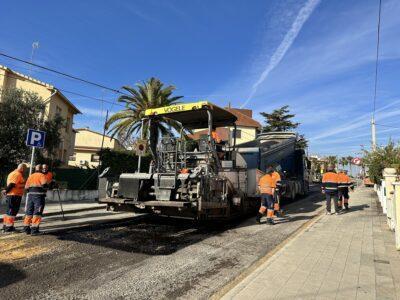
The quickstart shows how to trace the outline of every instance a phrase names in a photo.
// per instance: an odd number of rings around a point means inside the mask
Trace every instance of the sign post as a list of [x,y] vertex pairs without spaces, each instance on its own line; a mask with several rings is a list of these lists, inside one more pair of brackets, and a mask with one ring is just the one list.
[[26,145],[32,147],[31,160],[29,175],[33,174],[32,173],[34,160],[35,153],[35,149],[38,148],[44,148],[46,133],[43,131],[36,130],[32,129],[28,129],[26,141]]
[[136,154],[138,157],[138,167],[137,172],[139,172],[140,174],[141,168],[141,157],[146,154],[147,148],[147,140],[142,139],[135,141],[135,150]]

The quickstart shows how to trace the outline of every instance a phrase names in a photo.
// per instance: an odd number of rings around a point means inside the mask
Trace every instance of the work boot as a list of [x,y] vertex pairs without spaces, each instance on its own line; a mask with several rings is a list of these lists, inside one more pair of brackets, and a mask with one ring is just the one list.
[[262,214],[258,212],[256,218],[256,223],[260,224],[261,222]]
[[40,233],[39,228],[38,227],[35,227],[31,228],[31,235],[33,236],[41,234]]
[[326,215],[331,215],[331,212],[330,211],[326,211]]
[[7,227],[7,226],[3,229],[4,231],[5,232],[10,233],[11,232],[15,232],[15,227],[13,226]]
[[267,218],[266,223],[266,224],[270,225],[274,225],[275,224],[272,218]]
[[30,226],[25,226],[24,225],[23,230],[26,234],[31,234],[31,230]]

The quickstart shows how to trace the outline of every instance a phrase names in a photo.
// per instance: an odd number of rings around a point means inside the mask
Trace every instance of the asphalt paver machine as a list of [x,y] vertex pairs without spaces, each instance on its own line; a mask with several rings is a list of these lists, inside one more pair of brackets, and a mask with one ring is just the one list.
[[[108,182],[106,197],[102,197],[98,202],[106,203],[111,210],[129,210],[154,213],[170,216],[194,218],[199,220],[220,219],[227,219],[245,214],[259,208],[261,198],[257,192],[258,181],[268,165],[279,165],[282,169],[285,197],[293,199],[298,195],[305,195],[308,191],[307,169],[304,150],[296,149],[297,133],[262,133],[254,140],[237,146],[235,135],[230,132],[236,132],[236,115],[207,101],[193,103],[188,103],[146,110],[142,128],[149,128],[151,123],[164,118],[177,121],[182,125],[182,129],[177,136],[162,137],[157,144],[157,148],[152,150],[154,160],[147,172],[141,172],[140,162],[138,172],[121,174],[116,182]],[[218,144],[212,134],[215,127],[229,127],[229,141],[225,144]],[[188,140],[185,136],[183,129],[193,130],[204,129],[206,133],[198,141]]]
[[[246,162],[240,153],[236,151],[236,140],[234,134],[227,145],[218,145],[211,135],[214,127],[230,127],[235,130],[237,117],[230,112],[206,101],[188,103],[146,110],[145,117],[141,122],[148,124],[161,118],[168,118],[179,122],[183,128],[190,130],[202,129],[206,128],[206,134],[196,142],[187,139],[182,129],[178,137],[162,137],[158,142],[157,148],[153,156],[154,160],[147,172],[125,173],[120,175],[118,182],[108,184],[106,196],[98,201],[108,204],[109,208],[117,210],[129,210],[158,213],[163,215],[194,218],[199,220],[208,219],[228,218],[245,213],[259,204],[258,199],[249,197],[247,166]],[[255,195],[255,190],[250,192]]]

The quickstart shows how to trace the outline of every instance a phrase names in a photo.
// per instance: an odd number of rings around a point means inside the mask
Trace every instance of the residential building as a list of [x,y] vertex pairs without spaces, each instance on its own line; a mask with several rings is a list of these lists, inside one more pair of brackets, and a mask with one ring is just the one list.
[[[74,115],[81,113],[76,106],[74,106],[68,98],[61,93],[62,92],[52,85],[15,71],[7,67],[0,65],[0,91],[4,89],[17,88],[36,93],[42,98],[46,105],[45,112],[45,116],[50,119],[55,117],[58,113],[65,121],[65,126],[61,131],[61,142],[57,151],[56,158],[62,161],[65,166],[68,161],[68,157],[73,154],[75,141],[75,132],[73,129],[73,125]],[[1,100],[1,92],[0,94],[0,102]]]
[[69,159],[68,165],[73,166],[78,166],[97,167],[99,164],[99,157],[98,153],[101,149],[103,144],[103,149],[107,148],[113,150],[125,150],[122,144],[116,139],[105,135],[103,138],[103,134],[89,129],[90,128],[83,128],[79,129],[75,129],[76,133],[75,142],[74,153]]
[[[236,126],[236,144],[244,143],[255,139],[257,135],[260,131],[262,127],[260,123],[253,118],[252,110],[248,109],[241,109],[237,108],[225,107],[225,109],[229,111],[237,117]],[[235,134],[234,127],[230,126],[225,127],[220,127],[216,129],[217,133],[222,140],[226,142],[231,143]],[[196,140],[200,138],[203,135],[207,134],[207,129],[197,129],[199,130],[194,130],[194,134],[190,136],[192,138]]]

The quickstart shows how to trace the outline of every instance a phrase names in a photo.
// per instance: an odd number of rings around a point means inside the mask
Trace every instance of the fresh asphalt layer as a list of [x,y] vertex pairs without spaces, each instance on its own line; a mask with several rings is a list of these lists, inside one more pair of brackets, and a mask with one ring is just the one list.
[[32,237],[21,234],[0,236],[0,288],[3,295],[7,295],[7,299],[28,299],[35,298],[58,299],[109,299],[122,298],[137,299],[150,298],[154,299],[169,298],[208,298],[225,287],[289,237],[307,222],[320,214],[323,204],[322,197],[316,186],[313,192],[307,197],[285,206],[286,218],[280,219],[278,224],[271,226],[264,224],[256,225],[253,217],[225,224],[199,225],[187,220],[137,216],[123,219],[119,222],[114,217],[110,223],[90,225],[90,218],[82,228],[64,229],[60,227],[48,234]]

